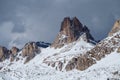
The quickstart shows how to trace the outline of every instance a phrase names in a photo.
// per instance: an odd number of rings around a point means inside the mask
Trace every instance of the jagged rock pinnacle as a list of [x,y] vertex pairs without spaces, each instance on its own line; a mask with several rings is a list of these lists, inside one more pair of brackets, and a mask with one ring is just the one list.
[[83,26],[81,22],[75,17],[72,19],[69,18],[71,17],[65,17],[62,23],[61,24],[60,32],[59,33],[52,45],[52,47],[59,48],[63,46],[65,45],[63,44],[67,44],[75,41],[84,33],[86,33],[87,38],[94,40],[93,39],[93,38],[89,32],[90,32],[88,28],[85,26]]
[[115,33],[119,31],[120,31],[120,19],[115,22],[113,27],[109,34],[109,36],[111,36]]

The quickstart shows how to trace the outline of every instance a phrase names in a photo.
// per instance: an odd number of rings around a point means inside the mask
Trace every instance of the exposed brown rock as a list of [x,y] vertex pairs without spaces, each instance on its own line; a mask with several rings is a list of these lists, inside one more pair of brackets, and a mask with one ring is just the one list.
[[31,60],[34,56],[31,57],[30,55],[30,57],[28,56],[25,61],[24,64],[25,64]]
[[12,47],[12,49],[10,50],[13,55],[16,55],[18,53],[19,49],[16,47]]
[[26,44],[22,50],[22,55],[23,57],[27,57],[25,63],[26,63],[34,57],[35,57],[36,54],[40,53],[40,49],[39,48],[36,44],[35,42],[30,42]]
[[60,61],[49,61],[43,60],[43,63],[47,64],[47,65],[52,67],[56,69],[57,70],[62,71],[63,67],[64,67],[64,63]]
[[70,61],[69,62],[66,66],[65,70],[66,68],[66,71],[69,71],[75,68],[82,71],[83,70],[87,69],[88,67],[96,63],[96,61],[92,58],[89,57],[85,55],[82,55],[76,58],[74,58]]
[[69,18],[69,17],[65,17],[67,18],[64,18],[63,22],[62,22],[60,31],[55,40],[51,46],[57,48],[61,48],[61,47],[65,45],[63,44],[67,44],[75,41],[84,33],[86,33],[87,39],[89,39],[94,40],[90,33],[88,28],[87,27],[82,25],[79,20],[75,17],[72,19]]
[[114,25],[110,33],[109,32],[109,36],[111,36],[115,33],[119,31],[120,31],[120,20],[117,20],[114,24]]
[[9,51],[7,48],[0,46],[0,61],[4,61],[7,57],[8,59],[10,54],[8,53]]
[[83,55],[85,56],[82,56],[78,57],[77,65],[76,69],[81,70],[81,71],[86,69],[92,65],[96,63],[96,62],[93,58]]
[[57,47],[58,47],[58,48],[63,46],[65,42],[66,43],[69,43],[75,41],[79,36],[79,32],[82,31],[82,24],[77,20],[79,19],[75,18],[72,20],[71,21],[69,17],[64,18],[64,21],[62,22],[60,32],[52,45],[52,46]]
[[75,68],[76,68],[77,63],[78,59],[76,58],[72,58],[71,62],[70,60],[69,62],[65,68],[67,72],[68,71],[69,71]]
[[10,62],[13,62],[15,58],[15,57],[12,53],[10,56]]
[[18,52],[19,52],[19,49],[16,47],[11,47],[13,48],[9,51],[10,53],[10,62],[14,61],[16,57]]
[[58,69],[61,71],[63,67],[63,64],[60,60],[58,63]]
[[117,51],[119,54],[120,52],[120,46]]

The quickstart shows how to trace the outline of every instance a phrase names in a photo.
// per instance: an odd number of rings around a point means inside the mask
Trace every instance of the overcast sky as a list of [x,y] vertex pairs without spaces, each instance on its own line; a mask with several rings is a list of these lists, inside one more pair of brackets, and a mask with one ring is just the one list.
[[91,33],[94,37],[96,40],[102,39],[106,37],[108,33],[111,29],[115,20],[120,18],[120,0],[0,0],[0,44],[9,48],[12,46],[16,46],[20,48],[27,42],[30,41],[38,41],[53,42],[54,39],[58,33],[60,28],[61,22],[62,21],[64,17],[68,16],[72,17],[77,16],[81,23],[82,23],[88,26],[88,27],[91,31]]

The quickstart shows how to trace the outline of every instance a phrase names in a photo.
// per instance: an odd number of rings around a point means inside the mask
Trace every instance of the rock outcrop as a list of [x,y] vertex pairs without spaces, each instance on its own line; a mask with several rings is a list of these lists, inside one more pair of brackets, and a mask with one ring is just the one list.
[[10,50],[13,55],[16,55],[19,51],[20,50],[16,47],[12,47],[12,49]]
[[119,54],[120,52],[120,46],[117,51]]
[[107,55],[115,51],[116,49],[119,54],[120,52],[120,32],[118,33],[116,32],[120,31],[118,24],[119,25],[120,25],[119,21],[116,21],[116,22],[111,32],[109,33],[110,37],[108,37],[97,44],[94,48],[89,51],[88,51],[82,55],[74,58],[69,61],[65,69],[68,71],[73,69],[84,70],[88,68],[94,64],[97,62],[95,61],[98,61],[105,57]]
[[4,61],[5,59],[9,58],[9,56],[10,54],[8,49],[4,47],[0,46],[0,61]]
[[35,42],[30,42],[26,44],[22,50],[22,57],[26,57],[25,63],[26,63],[31,60],[31,59],[35,57],[36,54],[40,53],[40,49],[39,48],[36,44]]
[[55,40],[51,46],[57,48],[61,48],[61,47],[65,45],[63,44],[67,44],[75,41],[84,33],[86,33],[87,39],[88,42],[90,39],[93,40],[95,39],[91,36],[89,29],[85,26],[82,25],[79,20],[75,17],[72,19],[68,18],[70,17],[65,17],[67,18],[64,18],[63,22],[62,22],[60,31],[58,35]]
[[96,62],[92,57],[88,57],[88,55],[81,55],[81,56],[76,58],[72,58],[71,62],[70,60],[69,62],[66,66],[65,68],[67,72],[68,71],[69,71],[75,68],[82,71],[83,70],[87,69],[88,67],[96,63]]
[[1,62],[7,59],[10,59],[11,62],[14,61],[16,57],[18,52],[19,52],[19,49],[15,47],[11,47],[13,48],[10,50],[9,50],[5,47],[0,46],[0,60]]
[[114,24],[113,28],[112,29],[109,34],[109,36],[111,36],[115,33],[119,31],[120,31],[120,20],[117,20]]
[[12,47],[9,51],[7,48],[0,46],[0,60],[1,62],[7,59],[11,60],[9,61],[11,62],[21,60],[23,60],[23,58],[27,58],[26,59],[24,63],[26,63],[36,56],[36,54],[40,53],[41,49],[40,51],[40,48],[45,48],[49,46],[50,44],[49,43],[37,42],[30,42],[26,44],[23,48],[23,49],[20,50],[16,47]]
[[11,55],[10,53],[10,60],[11,62],[14,61],[19,51],[20,50],[16,47],[12,47],[12,49],[10,51]]

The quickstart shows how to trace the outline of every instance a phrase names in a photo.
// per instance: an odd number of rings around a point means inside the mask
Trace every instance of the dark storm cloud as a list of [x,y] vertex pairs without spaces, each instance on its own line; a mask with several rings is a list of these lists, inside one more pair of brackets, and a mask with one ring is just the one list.
[[107,34],[110,30],[115,20],[119,18],[120,16],[120,0],[76,0],[18,0],[0,0],[0,35],[1,37],[0,44],[11,47],[13,45],[23,46],[23,44],[29,41],[41,41],[53,42],[54,39],[58,32],[60,28],[61,21],[62,21],[64,17],[68,16],[72,17],[77,16],[83,24],[87,25],[91,31],[91,32],[96,39],[102,39],[107,36]]

